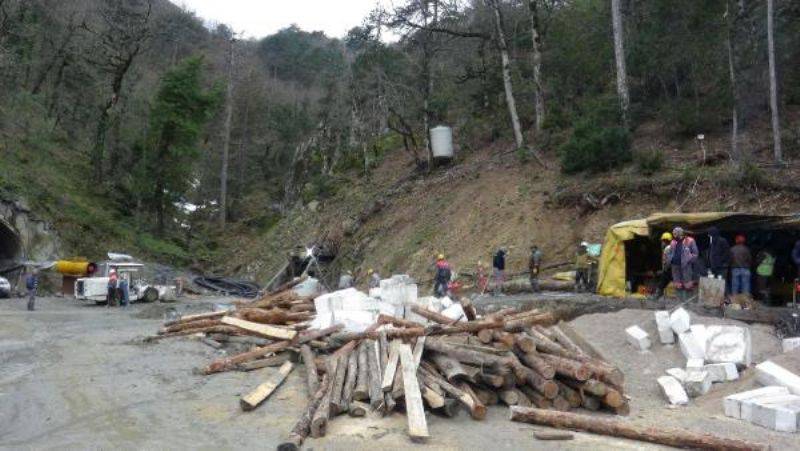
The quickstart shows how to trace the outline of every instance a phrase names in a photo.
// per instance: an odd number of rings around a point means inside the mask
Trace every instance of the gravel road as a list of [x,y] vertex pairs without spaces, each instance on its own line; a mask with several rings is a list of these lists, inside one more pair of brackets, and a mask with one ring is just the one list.
[[[253,412],[242,413],[238,400],[240,394],[254,388],[275,369],[267,369],[246,373],[228,373],[205,377],[193,374],[193,370],[220,356],[219,352],[191,338],[165,340],[150,344],[141,344],[141,338],[155,332],[161,324],[159,305],[132,306],[130,310],[83,305],[64,298],[39,298],[36,312],[25,312],[22,299],[0,300],[0,449],[233,449],[248,448],[275,449],[303,409],[306,395],[301,371],[295,371],[269,401]],[[560,442],[536,442],[531,433],[539,427],[507,421],[507,408],[494,406],[484,422],[474,422],[463,413],[453,420],[429,415],[430,440],[426,449],[508,449],[623,450],[664,448],[587,434],[576,434],[575,440]],[[724,430],[736,436],[768,439],[785,449],[797,443],[795,438],[724,419],[720,408],[712,417],[700,407],[673,411],[652,400],[655,395],[631,378],[634,401],[633,420],[703,429],[725,422]],[[392,449],[420,449],[405,437],[405,416],[397,414],[384,418],[373,416],[366,419],[337,418],[330,423],[327,438],[307,441],[307,446],[319,449],[372,449],[376,446]],[[608,355],[627,371],[635,369],[627,363],[650,356],[635,355],[625,345],[621,330],[626,321],[597,331],[620,337],[608,340],[621,351]],[[180,310],[195,311],[225,300],[208,298],[169,306]],[[697,425],[683,416],[697,411],[704,419]]]

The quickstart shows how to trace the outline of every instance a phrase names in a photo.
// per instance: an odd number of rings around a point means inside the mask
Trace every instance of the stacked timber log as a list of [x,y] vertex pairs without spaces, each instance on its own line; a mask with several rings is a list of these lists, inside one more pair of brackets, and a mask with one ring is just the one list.
[[312,300],[298,296],[286,288],[251,302],[238,304],[233,311],[197,314],[166,323],[155,339],[191,335],[201,336],[203,342],[215,348],[225,348],[229,355],[209,363],[201,371],[207,375],[228,371],[247,371],[267,367],[277,367],[264,382],[240,400],[243,410],[253,410],[281,385],[293,368],[292,362],[302,362],[309,402],[279,450],[298,449],[307,436],[318,437],[325,435],[328,421],[339,415],[361,417],[372,411],[384,415],[404,411],[408,419],[408,434],[413,441],[428,438],[426,410],[444,416],[455,416],[462,408],[475,420],[484,419],[488,407],[497,404],[564,411],[580,408],[627,414],[628,406],[623,387],[624,378],[620,370],[601,358],[578,337],[554,325],[556,319],[552,313],[535,310],[505,309],[478,319],[466,299],[462,304],[471,320],[458,322],[437,312],[418,306],[410,307],[413,312],[432,323],[427,325],[388,315],[379,315],[376,323],[361,333],[345,332],[340,324],[321,330],[307,329],[314,312]]

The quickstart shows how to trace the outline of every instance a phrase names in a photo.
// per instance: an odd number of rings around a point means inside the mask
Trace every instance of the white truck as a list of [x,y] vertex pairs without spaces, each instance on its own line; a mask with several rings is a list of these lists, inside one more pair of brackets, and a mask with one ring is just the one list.
[[98,304],[107,303],[109,275],[111,269],[115,269],[120,280],[127,280],[129,285],[129,301],[156,302],[168,287],[159,287],[149,284],[142,279],[142,270],[145,264],[130,262],[121,262],[111,261],[99,264],[95,276],[76,279],[74,291],[75,299],[83,301],[93,301]]

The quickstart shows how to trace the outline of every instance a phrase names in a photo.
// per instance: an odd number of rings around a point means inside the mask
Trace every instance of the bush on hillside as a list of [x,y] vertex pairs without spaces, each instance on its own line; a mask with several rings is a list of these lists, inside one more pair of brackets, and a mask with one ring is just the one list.
[[634,160],[637,170],[644,175],[653,175],[662,169],[664,164],[664,155],[662,151],[658,150],[645,150],[634,153]]
[[584,172],[597,173],[609,170],[631,162],[632,158],[632,153],[630,149],[630,137],[628,131],[621,127],[603,127],[588,121],[577,125],[571,138],[559,149],[562,172],[569,174]]

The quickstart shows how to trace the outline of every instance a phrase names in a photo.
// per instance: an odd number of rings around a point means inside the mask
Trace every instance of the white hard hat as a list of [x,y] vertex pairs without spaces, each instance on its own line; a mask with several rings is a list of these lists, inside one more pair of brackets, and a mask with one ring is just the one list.
[[580,246],[587,247],[589,246],[589,243],[585,241],[582,241],[580,244]]

